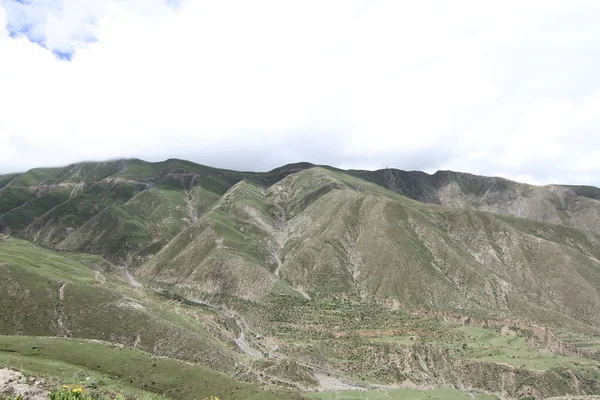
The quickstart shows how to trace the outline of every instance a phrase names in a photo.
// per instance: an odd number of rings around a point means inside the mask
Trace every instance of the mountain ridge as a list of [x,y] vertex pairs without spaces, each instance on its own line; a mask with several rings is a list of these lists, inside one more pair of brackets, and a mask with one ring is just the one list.
[[[479,210],[572,226],[585,230],[600,231],[600,189],[592,186],[556,185],[537,186],[511,181],[504,178],[479,176],[473,174],[449,171],[438,171],[433,174],[417,171],[406,171],[388,168],[373,171],[355,170],[342,170],[332,167],[303,162],[289,164],[264,172],[241,172],[214,168],[178,159],[170,159],[160,162],[150,163],[137,159],[123,159],[100,163],[93,162],[74,164],[61,168],[37,168],[21,174],[0,176],[0,231],[7,232],[26,230],[32,224],[49,224],[40,218],[53,208],[65,203],[85,189],[112,190],[104,186],[118,186],[113,190],[118,192],[105,206],[115,203],[125,203],[134,195],[155,185],[157,180],[169,189],[189,190],[199,185],[192,180],[209,177],[202,184],[217,195],[221,195],[233,185],[243,179],[265,186],[270,186],[292,173],[315,167],[325,168],[372,182],[401,195],[423,202],[467,210]],[[37,231],[41,228],[35,225],[28,233],[18,233],[21,237],[37,240],[31,231]],[[40,242],[56,243],[59,239],[51,235]],[[95,216],[100,211],[92,209],[85,212]],[[69,232],[62,232],[61,237],[67,238]],[[217,182],[210,182],[211,176],[216,178]],[[78,222],[71,228],[80,227]]]

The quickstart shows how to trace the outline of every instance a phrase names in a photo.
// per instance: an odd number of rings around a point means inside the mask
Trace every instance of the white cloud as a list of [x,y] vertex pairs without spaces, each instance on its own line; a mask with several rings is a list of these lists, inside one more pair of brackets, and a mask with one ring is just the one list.
[[[554,2],[542,1],[492,3],[476,1],[449,2],[441,1],[400,2],[394,1],[219,1],[181,0],[176,5],[160,0],[45,0],[23,5],[12,0],[0,0],[0,69],[0,172],[44,165],[55,165],[87,159],[135,156],[150,159],[180,157],[218,166],[249,169],[265,169],[300,160],[347,166],[378,168],[386,165],[408,169],[456,169],[476,173],[519,177],[544,184],[550,180],[599,184],[600,163],[594,148],[600,148],[597,132],[600,126],[600,80],[596,73],[600,64],[596,50],[600,44],[599,14],[593,1]],[[71,62],[58,59],[52,52],[74,52]],[[3,26],[14,32],[29,27],[24,34],[9,36]]]

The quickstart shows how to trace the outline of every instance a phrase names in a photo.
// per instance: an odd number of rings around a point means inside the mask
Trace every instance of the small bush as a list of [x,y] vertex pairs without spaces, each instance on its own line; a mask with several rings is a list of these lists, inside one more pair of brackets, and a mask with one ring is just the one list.
[[83,393],[84,391],[83,387],[77,385],[73,385],[69,386],[63,385],[63,386],[52,391],[49,396],[50,400],[87,400],[92,398]]

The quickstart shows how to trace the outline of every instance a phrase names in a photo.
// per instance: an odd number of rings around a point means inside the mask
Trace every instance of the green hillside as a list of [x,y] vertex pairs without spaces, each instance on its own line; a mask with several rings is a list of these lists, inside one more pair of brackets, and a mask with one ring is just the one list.
[[[304,163],[292,164],[264,173],[223,170],[174,159],[155,164],[135,159],[38,169],[0,177],[0,271],[0,335],[0,364],[48,376],[55,362],[70,373],[79,368],[134,394],[142,390],[177,398],[194,398],[211,394],[232,398],[267,398],[280,389],[279,398],[362,398],[366,399],[485,396],[507,398],[599,394],[600,390],[600,208],[597,188],[573,186],[532,186],[501,179],[444,171],[432,174],[394,170],[346,171]],[[87,363],[105,352],[126,354],[120,374],[115,374],[108,362]],[[155,375],[147,364],[150,359],[165,364]],[[77,347],[73,359],[61,354]],[[67,372],[52,379],[68,379]],[[172,388],[182,387],[178,397]]]

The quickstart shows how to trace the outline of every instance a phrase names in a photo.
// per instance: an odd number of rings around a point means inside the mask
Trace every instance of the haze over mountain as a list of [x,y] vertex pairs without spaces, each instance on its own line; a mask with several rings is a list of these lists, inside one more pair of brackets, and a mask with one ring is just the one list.
[[412,170],[461,170],[531,182],[599,185],[600,77],[596,50],[600,45],[597,23],[600,13],[594,2],[583,0],[557,3],[552,7],[539,0],[526,4],[513,0],[497,3],[437,1],[413,2],[342,0],[288,3],[261,0],[252,4],[238,0],[221,3],[193,0],[101,0],[80,2],[65,0],[22,1],[5,0],[0,3],[0,115],[0,175],[40,166],[57,166],[85,160],[135,157],[155,161],[174,156],[222,168],[265,171],[296,159],[345,168],[379,169],[387,165]]
[[[0,263],[5,274],[3,307],[20,309],[0,324],[1,333],[100,339],[140,348],[151,353],[196,362],[262,386],[305,390],[332,389],[331,378],[340,387],[395,385],[450,387],[508,398],[528,393],[537,396],[600,393],[600,189],[588,186],[533,186],[503,179],[446,171],[433,174],[392,169],[347,171],[305,163],[289,164],[265,173],[222,170],[175,159],[154,163],[130,159],[31,170],[24,173],[0,176],[0,230],[13,237],[2,248]],[[42,248],[28,246],[16,238],[38,243]],[[53,291],[58,291],[59,307],[51,300]]]

